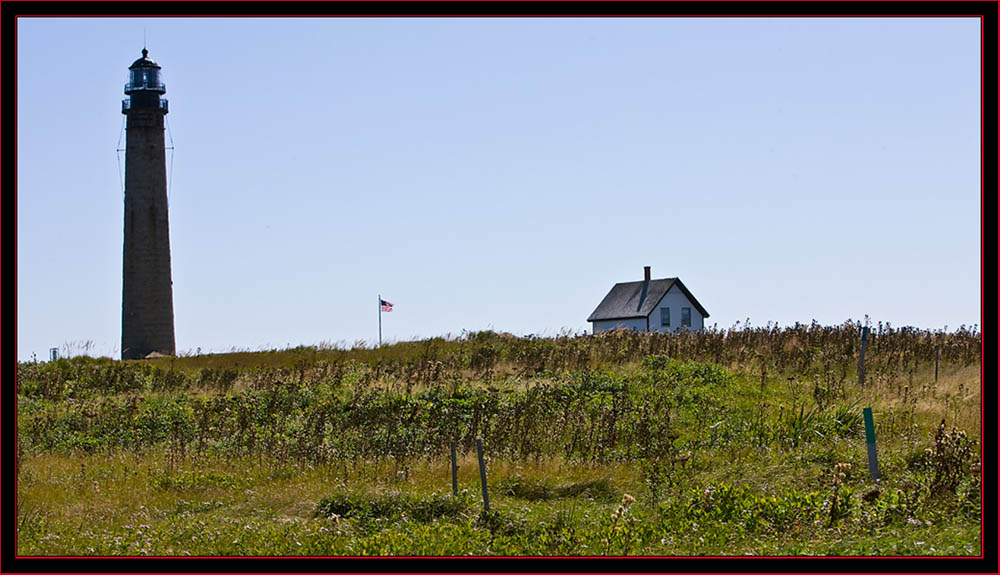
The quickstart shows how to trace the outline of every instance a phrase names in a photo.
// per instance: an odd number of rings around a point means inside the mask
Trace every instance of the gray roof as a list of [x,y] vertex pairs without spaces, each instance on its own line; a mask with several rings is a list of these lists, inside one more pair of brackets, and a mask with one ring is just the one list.
[[145,48],[143,48],[142,53],[142,57],[136,60],[129,68],[130,70],[138,68],[162,68],[155,61],[148,57],[148,50]]
[[681,282],[678,278],[664,278],[666,279],[650,280],[647,286],[645,281],[639,281],[620,283],[616,283],[587,320],[589,322],[605,320],[636,318],[643,318],[648,316],[671,287],[676,284],[677,286],[705,318],[709,317],[708,313]]

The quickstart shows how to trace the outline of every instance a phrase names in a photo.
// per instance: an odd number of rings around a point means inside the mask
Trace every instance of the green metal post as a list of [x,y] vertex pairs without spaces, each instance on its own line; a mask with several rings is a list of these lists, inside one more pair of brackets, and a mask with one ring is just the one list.
[[880,478],[878,467],[876,445],[875,430],[871,408],[864,408],[863,413],[864,418],[869,471],[872,479],[876,480]]

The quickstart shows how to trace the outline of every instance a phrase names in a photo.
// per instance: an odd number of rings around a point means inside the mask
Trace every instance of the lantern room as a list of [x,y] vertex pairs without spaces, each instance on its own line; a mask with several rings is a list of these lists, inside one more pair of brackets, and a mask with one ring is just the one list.
[[155,61],[148,57],[148,50],[143,48],[141,58],[136,60],[129,68],[129,81],[125,84],[124,93],[130,97],[122,100],[122,112],[126,114],[132,110],[145,109],[159,110],[166,114],[167,110],[167,100],[160,97],[166,90],[165,85],[162,81],[161,68]]

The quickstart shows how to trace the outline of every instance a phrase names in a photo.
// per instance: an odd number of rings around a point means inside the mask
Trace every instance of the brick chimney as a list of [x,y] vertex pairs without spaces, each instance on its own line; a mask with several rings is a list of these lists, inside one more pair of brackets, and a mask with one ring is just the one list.
[[651,267],[649,266],[644,266],[644,281],[648,283],[650,281],[651,277]]

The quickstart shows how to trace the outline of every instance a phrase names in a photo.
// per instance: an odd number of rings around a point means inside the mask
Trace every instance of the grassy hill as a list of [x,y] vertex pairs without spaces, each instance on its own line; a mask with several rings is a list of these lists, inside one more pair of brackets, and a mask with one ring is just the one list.
[[[878,325],[867,346],[865,386],[858,385],[859,324],[839,326],[804,325],[667,335],[621,332],[592,336],[526,339],[487,331],[361,350],[301,348],[270,352],[218,354],[124,362],[84,357],[18,365],[18,551],[19,555],[976,555],[980,554],[981,335],[973,329],[946,333]],[[877,483],[869,478],[862,411],[866,406],[874,411],[881,477]],[[475,446],[477,436],[484,439],[492,511],[483,513]],[[449,449],[452,440],[459,446],[458,494],[452,494]],[[935,347],[942,360],[935,379]]]

